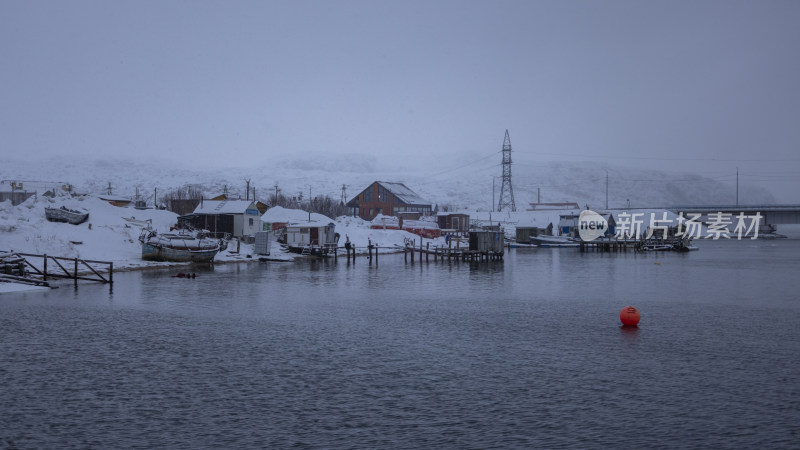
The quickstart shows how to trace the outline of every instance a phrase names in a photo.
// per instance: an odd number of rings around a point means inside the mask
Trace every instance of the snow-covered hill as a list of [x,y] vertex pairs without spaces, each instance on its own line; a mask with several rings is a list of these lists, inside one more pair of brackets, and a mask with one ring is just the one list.
[[[150,205],[156,191],[160,194],[178,188],[197,185],[207,196],[219,195],[227,185],[230,195],[245,197],[246,178],[256,188],[256,198],[265,199],[278,188],[284,195],[304,197],[326,195],[338,200],[342,197],[342,185],[346,187],[347,201],[375,180],[402,182],[437,206],[487,212],[498,199],[501,187],[500,154],[480,158],[431,158],[425,161],[404,160],[400,154],[389,160],[380,160],[368,155],[332,155],[320,154],[288,156],[276,161],[253,163],[222,159],[218,161],[158,161],[59,158],[42,161],[5,161],[0,168],[0,191],[10,190],[9,181],[23,181],[25,189],[41,192],[64,183],[72,184],[78,192],[98,195],[106,194],[110,182],[113,196],[132,198],[137,189]],[[575,202],[595,208],[604,208],[606,200],[606,174],[608,174],[608,207],[653,207],[677,204],[732,204],[736,198],[735,186],[723,181],[695,174],[636,169],[600,163],[529,161],[521,160],[512,166],[512,188],[518,210],[523,210],[539,196],[542,202]],[[740,204],[774,203],[774,195],[762,188],[742,184],[739,193]]]

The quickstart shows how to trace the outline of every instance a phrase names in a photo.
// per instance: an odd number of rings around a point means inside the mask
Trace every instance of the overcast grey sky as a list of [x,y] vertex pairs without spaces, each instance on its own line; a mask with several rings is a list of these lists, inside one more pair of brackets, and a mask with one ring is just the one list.
[[0,151],[34,157],[56,154],[170,156],[211,160],[223,155],[262,162],[278,155],[324,152],[384,154],[437,162],[437,155],[479,157],[500,150],[505,129],[509,129],[516,158],[583,160],[691,170],[713,175],[741,170],[795,188],[800,182],[800,7],[799,1],[331,1],[0,1]]

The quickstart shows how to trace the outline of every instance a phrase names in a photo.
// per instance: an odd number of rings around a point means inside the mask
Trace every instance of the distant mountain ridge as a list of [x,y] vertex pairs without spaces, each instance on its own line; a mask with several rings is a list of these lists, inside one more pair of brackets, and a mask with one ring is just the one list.
[[[196,185],[209,197],[221,194],[226,185],[230,196],[245,198],[246,178],[255,189],[257,198],[266,199],[275,192],[275,184],[285,196],[327,195],[337,200],[342,197],[342,185],[346,187],[346,201],[352,198],[375,180],[401,182],[440,208],[448,207],[480,211],[490,210],[499,197],[501,185],[499,159],[472,164],[459,161],[408,161],[398,157],[399,162],[383,161],[371,155],[343,154],[312,154],[280,158],[275,161],[250,164],[239,162],[221,162],[204,166],[191,161],[145,161],[130,159],[98,159],[54,158],[43,161],[5,161],[0,168],[0,180],[28,181],[24,188],[41,192],[64,183],[71,183],[77,192],[99,195],[107,194],[109,181],[114,196],[133,198],[138,187],[141,196],[151,204],[155,188],[160,196],[167,191]],[[604,209],[606,202],[606,170],[608,174],[608,207],[650,207],[680,204],[732,204],[736,198],[735,187],[722,181],[695,174],[665,172],[653,169],[640,170],[606,164],[543,161],[513,165],[512,186],[517,210],[524,210],[540,196],[542,202],[573,202],[596,209]],[[775,197],[765,189],[742,184],[739,190],[740,204],[775,203]],[[7,182],[0,189],[10,189]]]

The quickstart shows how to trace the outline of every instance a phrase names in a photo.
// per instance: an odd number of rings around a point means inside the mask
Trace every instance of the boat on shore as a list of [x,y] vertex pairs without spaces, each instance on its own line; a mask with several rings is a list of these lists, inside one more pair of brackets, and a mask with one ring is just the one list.
[[540,248],[552,248],[573,247],[577,247],[581,244],[573,239],[565,236],[556,236],[541,235],[537,236],[531,236],[530,239],[531,244]]
[[45,216],[48,221],[53,222],[62,222],[77,225],[84,222],[88,219],[89,213],[87,210],[83,210],[69,209],[62,205],[60,208],[53,208],[45,207]]
[[142,245],[142,259],[149,261],[188,262],[194,262],[203,263],[212,262],[217,253],[227,248],[227,243],[223,240],[204,237],[200,234],[172,233],[160,234],[151,230],[143,230],[139,238]]

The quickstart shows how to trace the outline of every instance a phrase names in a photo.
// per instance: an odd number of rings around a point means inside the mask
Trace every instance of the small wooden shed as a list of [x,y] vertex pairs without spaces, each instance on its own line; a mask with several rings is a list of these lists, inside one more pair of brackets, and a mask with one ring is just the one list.
[[503,253],[504,249],[504,232],[496,230],[473,230],[469,232],[469,251]]

